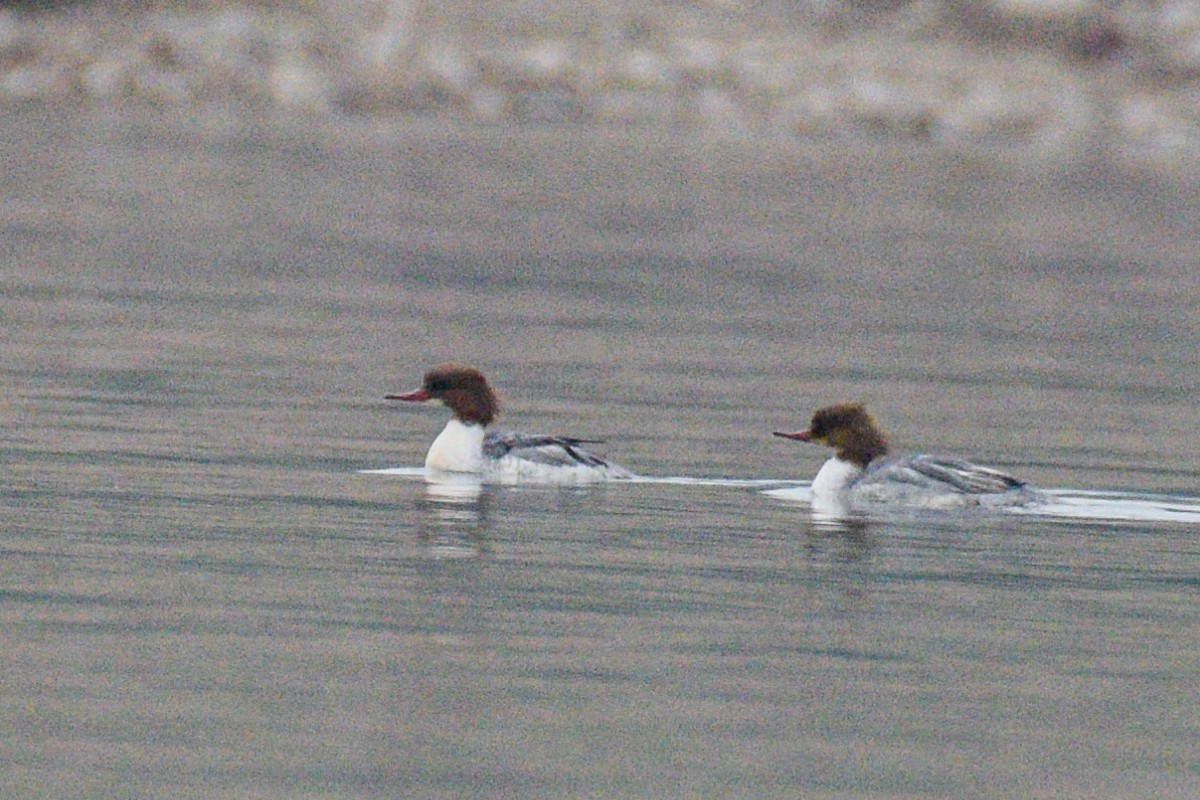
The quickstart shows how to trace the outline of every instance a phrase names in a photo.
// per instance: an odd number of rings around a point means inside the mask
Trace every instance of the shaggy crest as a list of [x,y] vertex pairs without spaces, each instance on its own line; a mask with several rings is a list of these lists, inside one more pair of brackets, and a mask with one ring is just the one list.
[[499,413],[499,402],[483,374],[476,369],[448,362],[431,370],[424,377],[423,389],[434,399],[439,400],[454,411],[455,416],[464,422],[490,425]]
[[887,438],[861,403],[844,403],[820,409],[813,415],[809,430],[812,441],[828,445],[836,450],[837,457],[865,468],[871,461],[884,455],[889,451]]

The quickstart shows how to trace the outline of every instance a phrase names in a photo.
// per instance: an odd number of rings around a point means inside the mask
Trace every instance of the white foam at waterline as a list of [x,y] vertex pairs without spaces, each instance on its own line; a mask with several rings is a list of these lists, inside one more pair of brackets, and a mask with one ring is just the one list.
[[664,476],[660,477],[646,476],[636,476],[629,482],[638,483],[677,485],[722,486],[733,487],[770,487],[793,486],[802,483],[806,486],[810,482],[785,479],[751,479],[729,478],[702,478],[682,476]]
[[788,501],[810,504],[812,499],[810,482],[803,485],[790,486],[766,490],[761,494]]
[[[1041,490],[1049,502],[1025,506],[1008,506],[995,509],[1001,513],[1062,519],[1126,522],[1132,521],[1200,523],[1200,498],[1127,492],[1112,492],[1055,489]],[[765,490],[764,495],[787,501],[811,504],[811,491],[807,485]]]
[[[682,476],[651,476],[635,475],[629,478],[599,481],[606,484],[617,483],[630,483],[676,485],[742,487],[770,487],[793,486],[809,482],[783,479],[702,478]],[[423,467],[394,467],[380,469],[358,470],[358,474],[372,474],[414,478],[427,478],[427,470]]]
[[1008,513],[1064,519],[1088,519],[1100,521],[1131,521],[1200,523],[1200,498],[1191,497],[1123,492],[1104,492],[1058,489],[1044,491],[1051,501],[1039,505],[1004,509]]
[[[1183,496],[1128,492],[1053,489],[1042,490],[1050,502],[1029,506],[1006,507],[996,510],[1002,513],[1052,518],[1123,522],[1176,522],[1200,524],[1200,498]],[[606,481],[602,483],[634,483],[667,485],[760,488],[763,494],[777,499],[807,504],[811,503],[810,482],[778,479],[702,478],[683,476],[635,476],[629,479]],[[358,471],[363,474],[375,474],[411,478],[427,478],[424,467],[395,467]]]

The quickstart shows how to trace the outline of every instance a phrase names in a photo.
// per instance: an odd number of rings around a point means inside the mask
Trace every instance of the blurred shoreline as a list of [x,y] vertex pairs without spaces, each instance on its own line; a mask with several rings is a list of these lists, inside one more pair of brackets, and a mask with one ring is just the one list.
[[872,138],[1011,152],[1067,160],[1082,158],[1174,167],[1194,164],[1200,154],[1200,0],[1128,3],[1116,8],[1083,0],[960,0],[858,3],[807,2],[579,3],[436,3],[413,0],[350,0],[344,3],[288,2],[59,2],[6,3],[0,9],[0,104],[43,103],[178,110],[213,115],[294,115],[300,118],[442,119],[469,124],[572,124],[599,128],[697,132],[735,140]]

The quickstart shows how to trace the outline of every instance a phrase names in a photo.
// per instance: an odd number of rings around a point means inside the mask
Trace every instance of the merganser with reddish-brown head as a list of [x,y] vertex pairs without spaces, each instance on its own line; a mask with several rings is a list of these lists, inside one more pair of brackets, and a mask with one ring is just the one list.
[[1042,500],[1040,494],[1021,480],[1002,472],[954,458],[921,455],[878,461],[888,453],[889,441],[862,404],[846,403],[820,409],[813,415],[809,429],[797,432],[774,432],[775,436],[832,447],[836,453],[818,471],[811,488],[813,509],[821,511],[843,511],[864,505],[888,504],[937,508],[1028,505]]
[[505,482],[527,481],[576,483],[632,478],[632,473],[585,450],[581,445],[599,443],[597,440],[491,431],[489,428],[499,414],[499,401],[483,374],[476,369],[448,362],[427,372],[421,389],[407,393],[387,395],[385,399],[412,402],[440,402],[452,410],[452,418],[430,447],[424,463],[427,471],[480,474],[483,478]]

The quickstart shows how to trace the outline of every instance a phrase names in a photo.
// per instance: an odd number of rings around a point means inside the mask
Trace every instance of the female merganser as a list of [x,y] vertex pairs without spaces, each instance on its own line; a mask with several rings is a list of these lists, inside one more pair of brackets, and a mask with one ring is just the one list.
[[474,368],[448,362],[427,372],[421,389],[408,393],[388,395],[384,399],[414,402],[441,402],[453,411],[452,419],[430,447],[425,462],[426,470],[456,473],[472,473],[503,481],[523,480],[558,482],[584,482],[631,478],[632,473],[585,450],[579,445],[599,443],[595,440],[489,431],[488,427],[499,414],[499,402],[483,374]]
[[813,415],[809,429],[795,433],[775,432],[775,436],[833,447],[836,452],[820,469],[811,486],[813,509],[820,511],[843,511],[860,504],[881,503],[937,508],[1023,505],[1040,501],[1039,493],[1020,480],[1002,472],[953,458],[919,455],[876,462],[888,452],[888,440],[862,404],[846,403],[820,409]]

